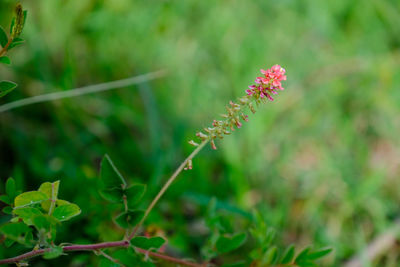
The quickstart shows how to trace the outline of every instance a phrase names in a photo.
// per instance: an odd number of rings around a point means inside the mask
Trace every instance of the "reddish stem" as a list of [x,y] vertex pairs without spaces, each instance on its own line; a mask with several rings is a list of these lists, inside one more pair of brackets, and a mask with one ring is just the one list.
[[164,254],[153,252],[138,248],[136,248],[137,251],[144,254],[158,258],[162,259],[166,261],[173,262],[181,265],[195,267],[204,267],[207,265],[203,264],[200,264],[192,262],[190,262],[180,259],[169,256]]
[[[64,252],[73,251],[94,251],[107,248],[124,247],[129,247],[130,243],[126,240],[121,240],[123,241],[107,242],[99,243],[95,244],[79,245],[74,245],[64,246],[63,249]],[[159,253],[153,252],[138,248],[136,248],[138,252],[167,261],[176,263],[187,266],[196,267],[204,267],[204,265],[185,261],[183,260]],[[45,254],[47,252],[51,251],[51,248],[44,249],[40,249],[31,251],[12,258],[0,260],[0,265],[7,264],[16,263]]]
[[0,56],[3,56],[6,52],[11,43],[12,43],[13,39],[14,38],[10,37],[7,43],[2,49],[0,52]]

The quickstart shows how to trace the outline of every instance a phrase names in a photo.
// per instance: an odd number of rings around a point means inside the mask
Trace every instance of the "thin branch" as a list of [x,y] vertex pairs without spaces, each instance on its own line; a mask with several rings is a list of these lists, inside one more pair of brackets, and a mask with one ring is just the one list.
[[139,228],[143,223],[151,211],[159,200],[163,195],[165,192],[174,181],[182,170],[184,169],[189,160],[192,160],[201,150],[209,141],[209,139],[207,139],[200,144],[181,164],[167,181],[153,200],[149,206],[146,210],[144,215],[141,220],[135,227],[132,233],[129,235],[128,240],[132,239],[136,234]]
[[98,253],[109,260],[120,265],[120,266],[125,267],[119,260],[115,259],[111,256],[106,253],[102,250],[98,250],[94,252],[97,253]]
[[63,247],[63,251],[65,252],[70,251],[86,251],[97,250],[106,248],[121,247],[129,247],[130,243],[126,240],[121,240],[123,241],[106,242],[94,244],[82,245],[72,245]]
[[192,262],[187,261],[169,256],[164,254],[153,252],[138,248],[136,248],[137,251],[143,254],[158,258],[162,259],[163,260],[175,263],[186,266],[197,267],[204,267],[207,265],[205,264],[200,264]]
[[15,263],[28,259],[42,255],[47,252],[51,250],[50,248],[45,248],[47,249],[43,249],[33,250],[29,252],[22,254],[18,256],[6,259],[0,260],[0,265],[5,264],[10,264]]
[[[107,242],[93,244],[81,245],[71,245],[63,247],[63,252],[74,251],[91,251],[98,252],[102,255],[111,260],[115,262],[118,261],[107,254],[101,251],[101,249],[121,247],[125,247],[126,248],[130,246],[129,241],[125,240],[121,240],[123,241]],[[144,254],[164,260],[182,265],[196,267],[204,267],[204,264],[199,264],[187,261],[163,254],[149,251],[138,248],[136,248],[137,252]],[[6,259],[0,260],[0,265],[5,264],[9,264],[16,263],[36,257],[43,255],[47,252],[51,251],[51,248],[47,248],[43,249],[33,250],[32,251],[22,254],[18,256]]]
[[8,48],[11,44],[13,40],[13,39],[14,38],[10,37],[7,43],[2,49],[0,52],[0,56],[2,56],[6,54]]
[[[129,242],[125,240],[121,241],[113,242],[106,242],[94,244],[84,245],[72,245],[63,247],[63,251],[65,252],[70,251],[86,251],[97,250],[105,248],[120,247],[127,247],[129,246]],[[44,254],[47,252],[51,251],[51,248],[45,248],[47,249],[43,249],[33,250],[31,251],[12,258],[11,258],[0,260],[0,265],[5,264],[15,263],[18,262],[39,256]]]
[[125,79],[99,84],[73,89],[67,91],[57,92],[35,96],[26,98],[5,104],[0,106],[0,113],[17,108],[33,104],[73,97],[94,93],[115,89],[137,84],[156,79],[163,77],[167,73],[163,69],[158,71],[149,73]]
[[52,189],[51,193],[50,206],[48,213],[49,215],[53,215],[52,214],[55,207],[56,201],[56,199],[55,184],[53,183],[51,183],[51,191]]

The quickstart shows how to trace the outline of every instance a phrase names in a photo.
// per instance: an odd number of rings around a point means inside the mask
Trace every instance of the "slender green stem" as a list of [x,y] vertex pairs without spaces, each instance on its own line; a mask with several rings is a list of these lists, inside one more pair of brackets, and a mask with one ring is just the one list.
[[146,210],[144,215],[140,222],[138,223],[131,234],[129,235],[128,240],[132,239],[136,234],[139,228],[143,223],[151,211],[165,192],[174,181],[187,164],[189,160],[192,160],[201,150],[210,140],[206,139],[185,159],[172,175],[167,181],[153,200]]
[[55,184],[53,182],[51,185],[51,191],[52,189],[51,193],[50,206],[48,214],[51,215],[52,215],[54,208],[55,208],[56,200]]
[[70,90],[40,95],[35,96],[26,98],[8,103],[0,106],[0,113],[17,108],[33,104],[56,100],[73,97],[110,90],[133,85],[138,84],[152,80],[160,78],[166,75],[166,71],[160,69],[159,71],[147,73],[145,74],[129,78],[110,82],[87,86]]

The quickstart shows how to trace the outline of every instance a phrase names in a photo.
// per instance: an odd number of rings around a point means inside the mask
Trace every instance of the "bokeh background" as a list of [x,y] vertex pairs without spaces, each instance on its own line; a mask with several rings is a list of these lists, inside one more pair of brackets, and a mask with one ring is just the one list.
[[[27,43],[9,53],[13,63],[11,67],[0,66],[1,78],[13,80],[19,84],[16,90],[0,100],[2,104],[35,95],[69,90],[76,87],[125,78],[161,69],[168,73],[161,79],[111,91],[24,107],[0,114],[0,190],[11,175],[24,190],[34,190],[44,181],[61,180],[60,197],[78,203],[84,212],[57,234],[60,242],[84,242],[117,239],[121,230],[110,231],[111,217],[93,186],[98,178],[99,160],[107,152],[128,181],[149,184],[143,207],[148,203],[168,176],[192,149],[187,143],[199,129],[206,126],[223,111],[229,100],[239,97],[258,74],[260,69],[279,64],[286,68],[288,79],[276,100],[261,107],[239,131],[217,143],[218,150],[204,149],[194,161],[194,170],[184,173],[163,198],[148,221],[166,233],[172,246],[184,256],[198,258],[200,245],[208,238],[192,229],[203,220],[205,207],[214,195],[224,210],[238,220],[251,218],[252,210],[259,210],[269,225],[277,230],[279,242],[283,245],[294,243],[301,247],[309,244],[334,247],[334,252],[321,263],[325,266],[343,266],[346,261],[365,249],[370,243],[395,225],[400,213],[400,3],[396,0],[274,1],[169,1],[91,0],[69,1],[39,0],[21,2],[29,13],[23,36]],[[52,262],[35,261],[33,266],[96,266],[95,256],[77,253],[70,257],[63,257]],[[364,261],[363,266],[396,266],[400,260],[399,244],[394,243],[372,261]],[[15,1],[2,0],[0,4],[0,24],[8,29]],[[12,256],[25,248],[1,249],[0,257]]]

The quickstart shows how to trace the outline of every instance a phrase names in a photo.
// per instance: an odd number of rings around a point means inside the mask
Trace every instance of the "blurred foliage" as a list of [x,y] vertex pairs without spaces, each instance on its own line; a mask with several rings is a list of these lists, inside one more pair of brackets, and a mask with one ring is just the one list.
[[[156,1],[102,0],[59,1],[22,1],[29,14],[23,37],[27,43],[11,52],[12,66],[0,66],[1,78],[18,82],[19,88],[1,99],[1,104],[39,94],[67,90],[80,86],[118,79],[159,69],[169,70],[166,78],[125,89],[34,105],[0,114],[0,186],[4,186],[7,177],[14,177],[19,189],[34,190],[43,182],[60,180],[64,188],[59,196],[79,205],[83,214],[66,223],[62,232],[57,232],[57,240],[70,243],[118,239],[122,230],[113,226],[110,211],[95,189],[101,157],[107,152],[130,183],[145,183],[149,186],[142,203],[148,203],[166,178],[192,149],[187,143],[198,129],[209,124],[229,100],[241,95],[259,70],[277,63],[286,68],[288,77],[284,90],[274,102],[261,108],[240,131],[220,142],[216,152],[206,148],[194,161],[194,169],[182,174],[148,219],[147,225],[165,232],[173,254],[197,258],[201,247],[209,236],[204,220],[209,200],[215,195],[219,211],[236,219],[236,227],[246,227],[252,219],[250,211],[257,208],[267,223],[278,231],[282,245],[297,244],[302,247],[312,243],[317,247],[331,245],[335,251],[323,262],[328,266],[338,266],[364,248],[399,217],[400,129],[400,2],[395,0],[277,1]],[[64,266],[96,264],[95,256],[85,253],[54,259],[54,266]],[[398,249],[392,248],[368,266],[395,266],[400,259]],[[15,0],[3,0],[0,4],[0,25],[8,28]],[[12,250],[0,249],[0,259],[26,250],[22,247]],[[8,220],[8,216],[0,216],[2,222]],[[39,260],[35,266],[45,266]]]

